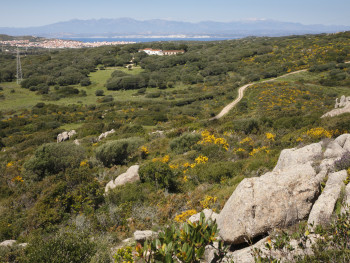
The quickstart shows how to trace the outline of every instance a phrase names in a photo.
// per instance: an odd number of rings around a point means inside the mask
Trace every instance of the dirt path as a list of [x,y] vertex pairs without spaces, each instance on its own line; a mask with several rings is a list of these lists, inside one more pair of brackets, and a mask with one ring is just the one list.
[[238,97],[233,101],[224,107],[220,113],[214,117],[209,120],[212,120],[219,119],[225,115],[234,107],[240,102],[243,97],[244,93],[244,91],[250,86],[259,83],[264,83],[273,81],[280,78],[285,77],[289,75],[295,74],[307,71],[307,69],[302,69],[304,70],[300,70],[282,75],[278,77],[262,81],[258,82],[254,82],[249,84],[247,84],[239,88],[238,93]]

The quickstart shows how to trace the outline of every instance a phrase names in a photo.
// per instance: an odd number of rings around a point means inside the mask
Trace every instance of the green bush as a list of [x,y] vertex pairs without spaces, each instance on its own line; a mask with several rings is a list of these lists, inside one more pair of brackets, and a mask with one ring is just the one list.
[[237,175],[242,168],[242,164],[237,162],[219,162],[215,163],[207,163],[195,166],[191,171],[191,174],[194,174],[197,178],[200,183],[206,182],[213,183],[220,183],[221,180],[227,178],[231,178]]
[[96,90],[95,95],[98,96],[104,96],[104,91],[102,90]]
[[143,142],[143,139],[136,137],[131,138],[112,141],[108,142],[100,146],[96,150],[96,158],[102,162],[106,166],[125,164],[128,159],[131,158],[131,154],[133,154]]
[[74,168],[79,167],[80,163],[85,157],[85,153],[84,149],[80,146],[70,143],[64,143],[48,143],[41,146],[35,151],[34,157],[27,161],[24,166],[27,170],[31,171],[37,175],[41,178],[47,175],[57,174],[58,173],[64,171],[68,168]]
[[201,135],[196,133],[185,133],[179,137],[174,139],[170,142],[170,146],[171,150],[178,154],[186,152],[192,149],[190,148],[197,143],[201,138]]
[[157,161],[158,162],[149,162],[145,164],[140,167],[139,174],[142,183],[143,182],[150,182],[151,184],[155,184],[155,185],[157,189],[162,188],[163,188],[167,189],[171,191],[175,191],[176,189],[176,185],[175,176],[172,171],[168,164]]
[[90,260],[96,251],[96,245],[91,238],[87,234],[76,232],[70,232],[66,231],[47,238],[37,237],[30,241],[28,246],[26,249],[26,254],[24,262],[28,262],[44,263],[48,262],[55,263],[75,263],[90,262]]

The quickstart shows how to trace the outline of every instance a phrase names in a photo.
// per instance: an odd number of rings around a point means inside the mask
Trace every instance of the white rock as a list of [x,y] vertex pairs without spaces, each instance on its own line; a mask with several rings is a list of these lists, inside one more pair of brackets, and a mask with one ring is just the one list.
[[345,209],[350,209],[350,184],[349,182],[346,186],[345,190],[345,194],[343,204],[344,205],[341,210],[342,213],[343,211],[344,213]]
[[139,165],[134,165],[130,167],[129,166],[128,170],[124,173],[118,176],[115,180],[111,180],[106,186],[105,188],[105,192],[108,192],[109,189],[113,189],[118,186],[123,185],[127,183],[132,183],[140,180],[139,174],[138,173],[139,169]]
[[97,140],[98,141],[102,140],[102,139],[107,137],[109,135],[115,133],[115,130],[113,129],[104,133],[100,134]]
[[326,185],[321,194],[313,206],[309,216],[308,223],[310,224],[314,224],[315,226],[320,224],[324,225],[329,223],[334,210],[335,205],[340,195],[342,187],[345,186],[343,181],[347,178],[347,174],[346,170],[342,170],[342,171],[331,173],[328,178]]
[[157,233],[150,230],[147,230],[141,231],[138,230],[134,232],[134,239],[138,242],[145,242],[143,241],[153,238],[151,237],[156,237],[158,234]]
[[327,158],[340,158],[346,151],[335,141],[333,141],[328,144],[326,149],[324,153],[324,157]]
[[[214,221],[215,220],[217,220],[218,214],[214,212],[210,209],[204,209],[202,212],[204,213],[206,220],[210,218],[210,219]],[[193,223],[194,222],[198,222],[200,219],[200,214],[202,213],[198,213],[193,215],[188,219],[188,220]]]
[[1,241],[0,246],[6,247],[4,246],[9,247],[10,247],[14,245],[17,241],[15,240],[6,240],[2,242]]
[[349,139],[350,139],[350,134],[343,134],[339,136],[333,141],[337,143],[342,147],[344,147],[345,142]]
[[220,235],[225,242],[236,244],[243,243],[246,239],[250,239],[266,233],[275,228],[282,228],[295,223],[307,217],[311,209],[314,200],[317,196],[319,191],[319,183],[315,180],[316,173],[310,164],[308,163],[291,167],[287,170],[270,172],[255,178],[247,178],[242,181],[231,196],[220,213],[217,220]]
[[57,139],[57,143],[58,143],[68,140],[73,136],[76,134],[77,134],[75,130],[72,130],[68,132],[67,131],[63,132],[60,134],[58,134]]
[[309,162],[313,162],[316,159],[321,157],[322,155],[322,143],[320,142],[318,143],[314,143],[301,148],[284,149],[281,153],[277,163],[273,171],[284,170],[299,164],[304,164]]

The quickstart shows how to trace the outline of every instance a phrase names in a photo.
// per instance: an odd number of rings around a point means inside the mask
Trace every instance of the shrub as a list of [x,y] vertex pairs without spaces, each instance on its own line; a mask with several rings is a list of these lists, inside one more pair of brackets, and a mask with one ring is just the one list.
[[242,170],[242,164],[237,162],[218,162],[216,163],[206,163],[199,165],[195,166],[193,170],[192,169],[191,174],[195,174],[199,182],[220,183],[222,179],[231,178],[237,175],[238,171]]
[[98,96],[104,96],[104,91],[102,90],[96,90],[95,95]]
[[[184,223],[180,228],[174,225],[166,227],[160,231],[157,239],[145,242],[144,246],[140,245],[140,244],[136,247],[137,257],[147,262],[173,262],[174,257],[180,262],[200,262],[204,254],[206,246],[212,245],[217,240],[216,238],[218,231],[216,222],[211,220],[205,220],[205,215],[201,213],[199,222],[194,223],[188,222]],[[225,256],[225,250],[222,241],[219,241],[218,248],[219,246],[219,254],[215,253],[214,256],[213,262],[220,262]]]
[[177,138],[173,139],[170,143],[170,149],[176,153],[183,153],[188,151],[192,149],[190,148],[197,143],[201,139],[201,135],[196,133],[186,133]]
[[85,153],[84,149],[80,146],[70,143],[49,143],[41,146],[35,151],[34,157],[25,163],[25,168],[30,171],[36,174],[41,178],[47,175],[56,174],[69,168],[75,168],[79,167],[80,163],[85,157]]
[[85,78],[81,80],[80,83],[81,86],[87,86],[91,85],[91,82],[89,78]]
[[91,257],[95,254],[96,250],[96,245],[91,238],[87,234],[72,232],[65,231],[65,232],[57,234],[51,237],[44,239],[40,237],[35,238],[29,242],[26,252],[25,262],[44,262],[58,263],[85,262],[90,262]]
[[108,204],[114,205],[118,205],[129,202],[138,202],[142,203],[147,199],[147,195],[154,190],[153,186],[150,184],[142,184],[139,182],[135,182],[137,183],[132,183],[121,186],[119,186],[109,191],[107,197],[106,195],[106,200]]
[[176,182],[174,178],[175,177],[171,169],[168,164],[161,162],[158,161],[154,162],[149,162],[140,167],[139,173],[141,181],[142,182],[150,182],[151,184],[155,184],[156,188],[164,188],[169,190],[172,191],[176,190]]
[[105,96],[103,98],[99,99],[98,100],[99,103],[105,103],[114,101],[114,99],[112,95],[109,95]]
[[143,141],[140,137],[134,137],[132,138],[124,139],[113,141],[108,142],[100,146],[96,150],[96,158],[102,162],[105,166],[109,166],[121,164],[125,164],[128,158],[130,158],[132,153],[134,153],[138,148],[138,147],[142,145]]
[[348,169],[350,166],[350,152],[345,152],[340,159],[335,161],[335,166],[337,170],[341,170]]

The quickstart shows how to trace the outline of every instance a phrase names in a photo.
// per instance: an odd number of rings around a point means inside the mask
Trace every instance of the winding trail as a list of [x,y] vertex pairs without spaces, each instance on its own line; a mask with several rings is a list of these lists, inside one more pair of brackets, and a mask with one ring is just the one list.
[[302,69],[304,70],[300,70],[285,74],[278,77],[266,80],[263,81],[250,83],[243,86],[239,88],[238,93],[238,97],[233,101],[224,107],[220,113],[214,117],[209,120],[212,120],[219,119],[223,117],[225,115],[234,107],[240,102],[244,95],[244,92],[248,87],[258,83],[264,83],[273,81],[286,76],[303,72],[307,71],[309,69]]
[[[251,84],[247,84],[239,88],[238,93],[238,97],[233,101],[224,107],[221,112],[214,117],[209,120],[212,120],[219,119],[223,117],[225,115],[234,107],[240,102],[243,97],[244,93],[244,92],[249,86],[260,83],[264,83],[276,80],[277,79],[291,75],[296,74],[307,71],[309,69],[302,69],[304,70],[300,70],[285,74],[275,78],[269,79],[263,81],[250,83]],[[350,61],[347,61],[343,63],[350,63]]]

